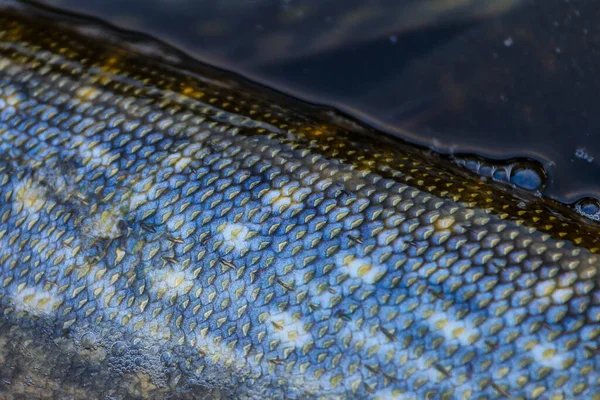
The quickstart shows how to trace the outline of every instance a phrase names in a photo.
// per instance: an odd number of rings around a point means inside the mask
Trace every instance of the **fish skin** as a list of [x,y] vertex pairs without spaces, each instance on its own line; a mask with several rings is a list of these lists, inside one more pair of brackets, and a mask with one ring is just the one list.
[[286,398],[367,399],[420,398],[597,398],[600,390],[599,354],[598,228],[554,202],[484,182],[460,172],[445,160],[318,109],[203,66],[189,72],[152,57],[133,52],[131,46],[68,29],[68,18],[33,7],[0,2],[0,273],[0,398]]

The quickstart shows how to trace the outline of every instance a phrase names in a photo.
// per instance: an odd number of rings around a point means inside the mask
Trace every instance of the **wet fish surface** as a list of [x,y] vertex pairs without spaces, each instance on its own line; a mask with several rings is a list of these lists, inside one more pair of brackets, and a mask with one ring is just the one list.
[[300,102],[199,63],[184,69],[176,54],[130,42],[127,35],[90,20],[86,30],[76,17],[10,1],[0,2],[0,394],[2,398],[128,399],[133,398],[442,399],[465,398],[600,398],[599,346],[598,227],[560,204],[468,175],[443,158],[367,128],[342,115]]

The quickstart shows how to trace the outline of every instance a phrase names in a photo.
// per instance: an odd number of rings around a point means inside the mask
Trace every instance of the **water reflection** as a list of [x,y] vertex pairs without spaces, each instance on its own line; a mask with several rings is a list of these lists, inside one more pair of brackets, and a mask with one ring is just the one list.
[[349,46],[383,37],[393,38],[409,31],[448,24],[479,20],[504,13],[523,2],[523,0],[348,0],[341,1],[322,0],[101,0],[41,0],[44,3],[97,15],[117,25],[146,32],[161,38],[168,38],[182,48],[205,57],[210,57],[223,63],[240,65],[246,69],[262,65],[314,55],[333,49]]

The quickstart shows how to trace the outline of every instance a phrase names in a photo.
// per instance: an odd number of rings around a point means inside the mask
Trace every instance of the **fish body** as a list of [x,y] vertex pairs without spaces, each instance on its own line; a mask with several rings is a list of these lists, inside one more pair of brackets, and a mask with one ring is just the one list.
[[329,113],[199,64],[188,70],[137,47],[94,22],[83,31],[81,21],[20,3],[4,2],[0,4],[0,364],[0,394],[6,398],[268,398],[311,399],[596,398],[600,394],[599,349],[598,227],[556,203],[502,186],[491,185],[460,171],[442,158],[365,128],[341,115]]

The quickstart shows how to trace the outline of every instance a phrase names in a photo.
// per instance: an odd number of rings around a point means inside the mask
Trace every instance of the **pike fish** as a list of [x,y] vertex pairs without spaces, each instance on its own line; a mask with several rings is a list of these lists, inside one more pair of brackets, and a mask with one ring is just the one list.
[[478,178],[452,164],[444,157],[373,130],[333,110],[311,105],[249,82],[244,78],[195,62],[161,44],[92,20],[17,2],[0,1],[0,397],[4,399],[389,399],[600,398],[600,348],[599,227],[564,206],[540,196]]

